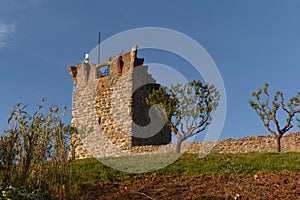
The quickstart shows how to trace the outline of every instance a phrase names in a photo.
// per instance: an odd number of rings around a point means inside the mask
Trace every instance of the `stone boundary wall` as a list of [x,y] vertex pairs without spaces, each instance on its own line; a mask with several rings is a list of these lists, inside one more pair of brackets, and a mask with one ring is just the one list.
[[[250,136],[238,139],[227,139],[215,141],[216,142],[210,141],[205,142],[209,146],[215,144],[215,145],[210,152],[215,153],[239,153],[262,152],[276,152],[277,150],[276,142],[276,138],[267,134],[266,136]],[[300,152],[300,132],[285,134],[281,140],[281,144],[282,152]],[[175,151],[175,144],[170,144],[168,145],[154,146],[134,147],[132,150],[133,152],[140,153],[148,151],[148,153],[157,151],[159,149],[165,149],[165,151]],[[193,143],[183,143],[182,148],[188,148],[186,152],[191,153],[199,153],[203,146],[204,142],[191,142]]]
[[[208,144],[208,147],[215,143],[215,145],[212,150],[207,152],[216,153],[240,153],[263,152],[276,152],[277,149],[276,144],[276,138],[272,136],[269,135],[265,136],[250,136],[238,139],[227,139],[215,141],[198,142],[184,143],[182,145],[182,150],[188,153],[198,153],[203,152],[202,148],[204,143]],[[156,145],[138,146],[132,147],[129,152],[133,153],[144,154],[156,154],[170,152],[175,152],[175,144],[169,144],[167,145]],[[300,152],[300,132],[285,134],[281,140],[282,152]],[[92,156],[92,155],[85,151],[84,156],[76,157],[80,159]]]
[[[217,153],[239,153],[262,152],[277,152],[276,139],[274,136],[266,135],[268,136],[250,136],[239,139],[228,139],[220,140],[216,141],[216,145],[213,147],[212,152]],[[295,133],[285,134],[281,140],[281,144],[282,152],[300,152],[300,132]],[[188,152],[193,153],[198,153],[203,145],[203,142],[195,142],[190,145]]]

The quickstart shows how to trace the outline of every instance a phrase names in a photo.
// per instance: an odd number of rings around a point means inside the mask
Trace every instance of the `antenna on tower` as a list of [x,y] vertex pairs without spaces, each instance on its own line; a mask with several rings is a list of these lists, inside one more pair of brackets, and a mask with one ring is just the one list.
[[102,32],[99,32],[98,37],[98,64],[100,64],[100,40],[101,42],[100,37],[100,33]]

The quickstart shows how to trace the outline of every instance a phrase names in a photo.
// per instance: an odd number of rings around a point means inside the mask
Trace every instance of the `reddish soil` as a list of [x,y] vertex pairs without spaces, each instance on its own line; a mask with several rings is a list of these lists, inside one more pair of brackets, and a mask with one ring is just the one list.
[[176,177],[164,175],[156,175],[155,173],[145,176],[135,176],[130,179],[121,182],[109,183],[100,182],[94,185],[90,185],[81,191],[78,195],[76,199],[116,199],[120,200],[135,199],[170,199],[174,200],[181,199],[201,199],[206,200],[243,199],[286,199],[293,200],[300,199],[300,173],[280,172],[275,173],[260,173],[253,175],[225,175],[210,175],[202,174],[194,176]]

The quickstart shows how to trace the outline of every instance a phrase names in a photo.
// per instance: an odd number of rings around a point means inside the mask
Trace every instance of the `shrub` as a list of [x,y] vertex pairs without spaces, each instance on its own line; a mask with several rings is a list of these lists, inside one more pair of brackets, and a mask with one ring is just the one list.
[[43,112],[45,103],[44,99],[32,116],[26,112],[26,107],[21,102],[15,106],[8,121],[8,129],[4,131],[0,138],[0,183],[2,186],[2,194],[11,195],[16,199],[33,199],[36,197],[35,192],[39,190],[38,195],[52,193],[55,197],[66,199],[70,194],[70,190],[69,163],[68,159],[69,145],[68,141],[69,139],[71,128],[63,124],[66,108],[61,112],[57,106],[48,107],[48,113]]

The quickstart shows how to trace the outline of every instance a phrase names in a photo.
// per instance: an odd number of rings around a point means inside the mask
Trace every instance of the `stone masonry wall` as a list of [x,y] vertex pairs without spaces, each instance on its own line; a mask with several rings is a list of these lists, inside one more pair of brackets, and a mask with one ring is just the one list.
[[[264,152],[277,152],[276,139],[272,136],[268,135],[266,136],[250,136],[238,139],[227,139],[215,141],[214,142],[210,141],[206,141],[205,143],[211,144],[215,143],[213,149],[212,147],[211,153],[244,153],[259,152],[257,153]],[[300,152],[300,131],[295,133],[285,134],[281,140],[282,152]],[[135,147],[134,152],[140,153],[146,151],[150,153],[160,148],[164,148],[168,151],[175,151],[175,144],[167,144],[169,145],[155,146],[151,146],[152,148],[148,147],[146,150],[141,147]],[[186,152],[191,153],[199,153],[203,146],[204,142],[192,142],[190,143],[183,143],[182,148],[186,148]]]
[[[76,64],[76,79],[73,79],[74,83],[76,87],[73,94],[73,100],[72,121],[72,125],[77,127],[80,132],[83,135],[94,126],[94,121],[90,119],[91,115],[94,111],[94,108],[92,106],[88,106],[89,102],[93,100],[94,96],[93,91],[86,87],[91,80],[91,78],[94,74],[93,69],[90,64]],[[71,138],[71,145],[73,142],[75,146],[73,150],[73,156],[85,158],[86,157],[91,157],[85,146],[80,138],[80,134],[74,134]]]
[[[238,153],[261,152],[276,152],[277,149],[275,137],[269,135],[265,136],[252,136],[246,137],[239,139],[230,139],[220,140],[216,142],[216,144],[212,150],[212,152],[219,153]],[[298,133],[293,133],[284,135],[281,141],[282,152],[300,152],[300,132],[296,132]],[[188,152],[195,153],[199,152],[203,143],[201,142],[195,142],[197,143],[192,143],[188,151]]]
[[[133,128],[134,120],[140,119],[143,123],[148,121],[147,117],[140,118],[142,112],[148,114],[149,109],[145,102],[145,95],[140,98],[133,98],[134,84],[135,80],[149,81],[155,84],[155,80],[148,74],[146,65],[141,67],[142,70],[132,70],[143,64],[143,59],[137,58],[137,49],[135,45],[130,52],[117,56],[112,57],[106,62],[96,65],[87,62],[74,66],[69,66],[70,75],[76,88],[73,93],[72,125],[77,128],[77,134],[72,135],[71,140],[71,145],[73,145],[71,152],[72,157],[77,158],[84,158],[92,156],[97,157],[116,156],[120,156],[133,150],[133,145],[144,145],[153,144],[157,145],[170,143],[171,139],[171,134],[170,130],[165,128],[155,135],[147,140],[133,137]],[[110,66],[110,75],[103,77],[98,68],[106,66]],[[144,94],[149,94],[155,85],[147,85],[138,89]],[[133,118],[133,108],[137,113],[138,118]],[[149,151],[152,147],[144,147],[145,151]],[[133,106],[133,101],[137,106]]]
[[102,88],[98,88],[96,92],[95,104],[98,120],[101,127],[106,137],[116,146],[124,150],[130,150],[131,146],[131,141],[132,139],[130,134],[132,129],[131,125],[132,123],[132,119],[130,115],[131,111],[130,109],[132,102],[130,98],[132,93],[132,75],[131,71],[134,66],[130,64],[132,64],[131,57],[135,57],[135,52],[130,52],[121,56],[125,61],[122,67],[122,76],[119,75],[118,71],[119,59],[115,58],[111,61],[110,65],[110,76],[105,79],[101,78],[99,79],[99,83],[102,82]]
[[72,150],[72,157],[79,158],[86,158],[92,155],[101,157],[106,156],[113,156],[114,154],[107,150],[114,148],[110,141],[103,137],[99,126],[95,108],[95,102],[97,86],[97,82],[95,78],[96,74],[95,66],[91,64],[87,63],[83,63],[77,65],[76,83],[75,81],[76,89],[74,90],[73,99],[72,125],[76,127],[78,134],[73,134],[71,138],[71,144],[75,144]]

